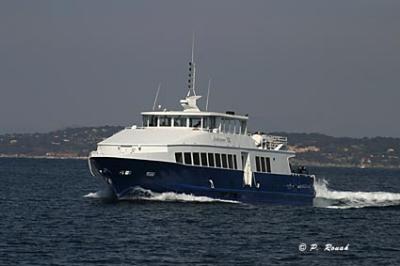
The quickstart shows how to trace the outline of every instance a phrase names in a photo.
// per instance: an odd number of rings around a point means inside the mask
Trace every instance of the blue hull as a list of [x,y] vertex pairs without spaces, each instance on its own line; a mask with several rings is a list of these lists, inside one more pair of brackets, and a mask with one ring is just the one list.
[[239,170],[225,169],[205,167],[189,166],[180,164],[155,161],[101,157],[97,157],[89,159],[93,169],[96,174],[102,176],[111,187],[118,198],[123,198],[131,192],[133,188],[138,187],[161,193],[164,192],[171,192],[191,194],[198,196],[207,196],[213,198],[228,200],[233,200],[243,202],[261,202],[277,204],[306,205],[312,205],[313,199],[315,195],[313,184],[313,177],[306,175],[281,175],[266,173],[254,173],[255,183],[260,184],[257,186],[249,187],[243,185],[243,171]]

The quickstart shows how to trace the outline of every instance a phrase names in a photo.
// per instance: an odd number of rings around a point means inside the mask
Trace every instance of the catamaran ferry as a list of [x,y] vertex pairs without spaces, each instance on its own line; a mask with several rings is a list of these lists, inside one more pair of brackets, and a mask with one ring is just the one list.
[[97,144],[97,150],[90,153],[89,159],[89,168],[93,176],[99,176],[104,179],[118,199],[128,199],[137,188],[158,192],[168,192],[183,193],[214,198],[244,202],[260,202],[297,205],[312,204],[315,193],[313,183],[315,177],[304,171],[293,171],[288,160],[296,155],[287,149],[287,137],[267,135],[262,133],[249,133],[247,126],[248,116],[238,115],[233,112],[220,113],[208,111],[208,96],[206,111],[201,111],[196,102],[202,97],[196,94],[195,85],[195,66],[192,49],[192,59],[189,63],[188,94],[180,101],[183,111],[155,110],[157,95],[151,112],[142,112],[143,121],[141,126],[130,126]]

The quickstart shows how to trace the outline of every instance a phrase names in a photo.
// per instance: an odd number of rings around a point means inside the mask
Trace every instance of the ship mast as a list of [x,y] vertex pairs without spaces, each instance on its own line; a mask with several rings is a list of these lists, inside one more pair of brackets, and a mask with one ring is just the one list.
[[196,112],[200,111],[199,107],[197,105],[197,100],[201,98],[201,96],[196,95],[195,85],[196,81],[195,83],[196,68],[194,60],[194,49],[195,37],[193,33],[192,45],[191,60],[189,63],[188,85],[188,92],[185,99],[180,100],[180,103],[186,112]]
[[189,63],[188,85],[188,91],[187,96],[188,98],[191,94],[192,91],[193,93],[193,95],[196,96],[195,86],[196,78],[196,73],[195,68],[196,68],[194,60],[194,48],[195,40],[195,36],[193,33],[192,43],[191,60]]

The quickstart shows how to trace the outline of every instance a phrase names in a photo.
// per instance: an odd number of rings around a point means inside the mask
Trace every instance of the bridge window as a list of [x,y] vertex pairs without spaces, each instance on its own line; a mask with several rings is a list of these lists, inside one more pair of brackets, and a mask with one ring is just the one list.
[[183,159],[182,154],[180,151],[179,153],[175,153],[175,158],[176,162],[182,164],[183,163]]
[[184,153],[185,164],[189,164],[190,165],[192,164],[191,153],[189,152],[190,153],[186,153],[188,152]]
[[160,127],[170,127],[171,125],[171,117],[160,117],[159,120],[160,120],[159,123]]
[[199,153],[193,153],[193,164],[196,165],[200,165],[200,162]]
[[246,121],[242,121],[244,120],[240,121],[240,128],[241,134],[246,134],[247,132],[247,125]]
[[148,126],[151,127],[157,127],[158,125],[158,117],[156,116],[150,116],[149,119],[148,124],[149,122]]
[[235,158],[233,158],[234,162],[234,169],[238,170],[236,169],[238,169],[237,164],[237,156],[236,155],[232,156]]
[[201,118],[189,118],[189,127],[200,128],[201,128]]
[[174,120],[174,127],[186,127],[186,117],[175,117]]

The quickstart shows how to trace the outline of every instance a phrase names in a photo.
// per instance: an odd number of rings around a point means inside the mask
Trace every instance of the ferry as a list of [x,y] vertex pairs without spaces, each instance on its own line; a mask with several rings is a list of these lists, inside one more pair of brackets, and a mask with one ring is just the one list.
[[268,135],[260,132],[250,133],[247,126],[249,115],[239,115],[230,110],[224,113],[208,111],[208,96],[205,110],[201,111],[197,101],[202,97],[196,94],[195,85],[196,67],[193,57],[193,46],[190,64],[186,98],[179,101],[183,109],[176,111],[155,109],[159,90],[158,88],[152,111],[142,112],[142,124],[128,127],[99,143],[96,150],[91,152],[88,159],[91,175],[101,177],[111,188],[116,198],[122,200],[131,198],[132,194],[139,189],[160,193],[167,192],[181,193],[249,203],[261,203],[303,205],[311,205],[315,196],[314,183],[315,176],[308,174],[304,167],[294,170],[290,164],[290,160],[296,154],[288,149],[287,137]]

